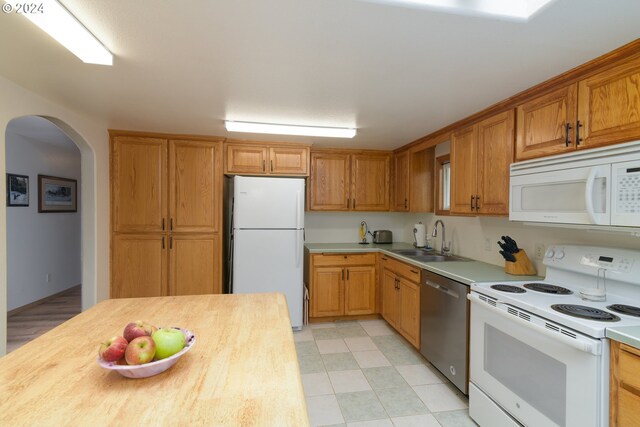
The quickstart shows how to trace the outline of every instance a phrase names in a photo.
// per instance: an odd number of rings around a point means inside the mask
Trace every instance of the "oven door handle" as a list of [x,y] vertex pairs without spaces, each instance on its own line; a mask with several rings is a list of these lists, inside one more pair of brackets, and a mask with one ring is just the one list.
[[[602,354],[601,342],[599,341],[591,343],[573,339],[558,332],[554,332],[534,323],[533,323],[511,314],[499,308],[482,301],[478,295],[474,293],[471,293],[466,296],[473,303],[478,304],[482,307],[505,318],[515,322],[525,327],[535,331],[550,338],[568,345],[578,350],[598,356],[598,355]],[[508,305],[499,301],[495,304]]]

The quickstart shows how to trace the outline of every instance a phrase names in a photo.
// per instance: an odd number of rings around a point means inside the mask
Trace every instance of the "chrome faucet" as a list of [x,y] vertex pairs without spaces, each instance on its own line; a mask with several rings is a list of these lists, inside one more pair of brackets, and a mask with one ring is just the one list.
[[449,247],[446,247],[445,232],[445,225],[442,220],[438,219],[434,224],[434,228],[432,233],[432,237],[437,237],[437,228],[438,224],[441,224],[442,228],[442,240],[441,249],[440,253],[443,255],[447,255],[450,249]]

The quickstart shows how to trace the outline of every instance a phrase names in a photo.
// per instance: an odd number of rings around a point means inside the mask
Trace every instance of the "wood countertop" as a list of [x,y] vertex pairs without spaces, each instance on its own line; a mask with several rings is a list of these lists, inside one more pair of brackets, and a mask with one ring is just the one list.
[[[106,300],[0,359],[0,426],[66,425],[91,426],[123,425],[152,426],[158,425],[221,426],[309,426],[308,418],[294,342],[285,297],[275,294],[211,295]],[[121,334],[126,323],[140,319],[159,326],[178,326],[194,331],[197,343],[172,368],[156,376],[143,379],[130,379],[102,368],[96,362],[99,343],[114,335]]]

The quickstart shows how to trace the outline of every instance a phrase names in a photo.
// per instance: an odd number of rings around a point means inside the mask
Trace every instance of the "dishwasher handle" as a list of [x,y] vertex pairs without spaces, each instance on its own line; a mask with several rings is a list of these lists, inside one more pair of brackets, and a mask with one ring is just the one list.
[[426,280],[425,283],[426,285],[431,287],[452,297],[457,299],[460,297],[458,293],[444,286],[428,280]]

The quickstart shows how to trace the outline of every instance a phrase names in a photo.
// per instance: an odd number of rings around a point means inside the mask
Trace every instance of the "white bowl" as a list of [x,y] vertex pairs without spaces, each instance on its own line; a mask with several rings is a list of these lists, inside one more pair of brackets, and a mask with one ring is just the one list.
[[98,357],[97,361],[100,366],[108,370],[113,370],[126,377],[131,378],[144,378],[156,375],[165,371],[175,364],[181,356],[185,354],[195,343],[196,339],[194,333],[185,329],[174,327],[174,329],[179,329],[185,335],[186,343],[184,348],[179,352],[167,358],[140,365],[121,365],[116,362],[107,362]]

